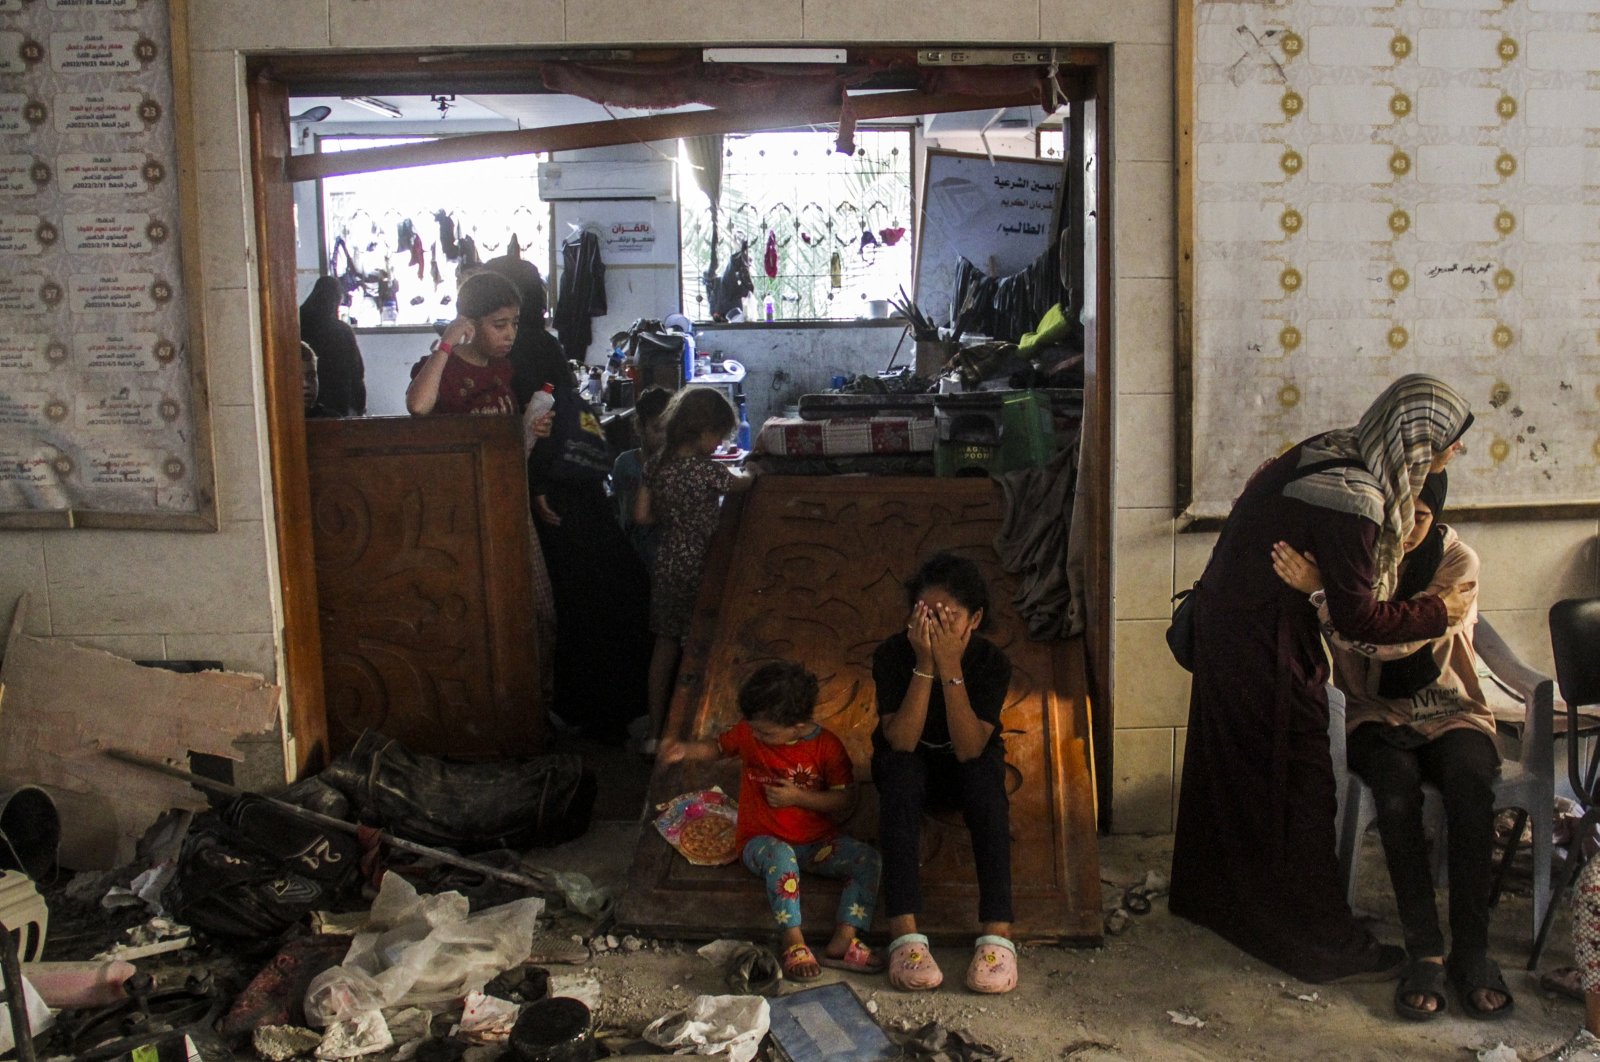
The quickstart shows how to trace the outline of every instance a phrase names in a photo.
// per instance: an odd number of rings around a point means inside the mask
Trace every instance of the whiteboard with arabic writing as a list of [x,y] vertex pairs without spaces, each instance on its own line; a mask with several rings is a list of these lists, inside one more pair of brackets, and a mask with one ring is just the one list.
[[1050,244],[1063,171],[1061,160],[1020,159],[928,151],[916,248],[915,299],[924,313],[944,324],[951,320],[958,261],[964,257],[988,275],[1000,277],[1016,273],[1033,264]]

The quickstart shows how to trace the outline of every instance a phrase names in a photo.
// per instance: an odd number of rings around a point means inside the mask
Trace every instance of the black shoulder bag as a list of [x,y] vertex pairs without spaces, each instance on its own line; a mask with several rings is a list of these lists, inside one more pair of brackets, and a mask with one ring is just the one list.
[[[1166,632],[1166,640],[1175,661],[1186,670],[1192,673],[1194,669],[1197,608],[1200,597],[1200,583],[1198,579],[1191,587],[1179,592],[1171,599],[1174,604],[1171,621]],[[1295,471],[1284,484],[1325,470],[1344,467],[1364,467],[1356,459],[1344,458],[1315,462]]]

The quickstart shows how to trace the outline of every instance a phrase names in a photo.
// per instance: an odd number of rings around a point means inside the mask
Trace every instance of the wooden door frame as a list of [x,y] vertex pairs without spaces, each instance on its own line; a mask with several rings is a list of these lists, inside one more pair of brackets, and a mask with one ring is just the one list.
[[310,489],[300,362],[293,193],[284,171],[291,147],[287,84],[264,75],[253,63],[246,76],[266,409],[270,473],[282,601],[283,687],[287,695],[292,774],[297,778],[321,769],[327,760],[327,725],[312,531]]
[[[271,485],[283,606],[284,685],[287,690],[296,775],[320,768],[326,756],[327,730],[311,521],[310,492],[299,365],[293,197],[285,169],[291,152],[288,104],[290,81],[313,83],[323,92],[337,69],[360,71],[362,78],[405,77],[424,92],[426,77],[443,78],[450,72],[419,67],[416,54],[373,53],[354,56],[257,56],[247,62],[250,150],[256,226]],[[1063,48],[1080,66],[1069,71],[1094,103],[1098,119],[1091,126],[1097,172],[1091,174],[1095,211],[1095,345],[1086,385],[1090,430],[1087,440],[1090,511],[1086,543],[1088,624],[1085,634],[1093,711],[1091,721],[1101,829],[1110,822],[1114,735],[1111,669],[1112,427],[1114,380],[1111,345],[1111,295],[1110,66],[1110,49]]]

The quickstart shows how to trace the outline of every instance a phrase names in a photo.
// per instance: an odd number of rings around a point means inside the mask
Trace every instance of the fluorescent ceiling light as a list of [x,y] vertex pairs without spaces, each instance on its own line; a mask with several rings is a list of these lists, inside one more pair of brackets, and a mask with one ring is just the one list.
[[356,97],[341,97],[344,101],[386,117],[399,118],[403,117],[403,113],[397,106],[382,100],[368,96],[360,96]]
[[840,48],[760,48],[716,47],[703,49],[703,61],[709,63],[765,64],[778,63],[828,64],[841,64],[847,62],[847,50]]

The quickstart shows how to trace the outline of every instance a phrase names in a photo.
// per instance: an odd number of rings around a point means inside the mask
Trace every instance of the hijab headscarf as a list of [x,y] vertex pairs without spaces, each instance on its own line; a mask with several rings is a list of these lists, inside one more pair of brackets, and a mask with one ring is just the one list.
[[1389,600],[1395,591],[1397,569],[1404,554],[1403,543],[1414,526],[1414,498],[1422,488],[1433,458],[1454,443],[1469,427],[1473,418],[1466,400],[1438,378],[1423,374],[1409,374],[1392,383],[1368,408],[1354,427],[1330,431],[1303,444],[1300,466],[1332,459],[1357,459],[1363,468],[1333,468],[1295,480],[1283,489],[1283,494],[1326,508],[1358,515],[1373,521],[1380,529],[1374,553],[1374,594],[1381,600]]
[[[1408,553],[1394,595],[1395,600],[1408,600],[1428,590],[1444,556],[1445,526],[1441,521],[1448,490],[1448,480],[1446,472],[1428,473],[1417,499],[1426,505],[1433,515],[1433,522],[1426,537]],[[1382,663],[1379,675],[1378,694],[1390,698],[1408,698],[1433,683],[1441,673],[1430,643],[1406,657]]]

